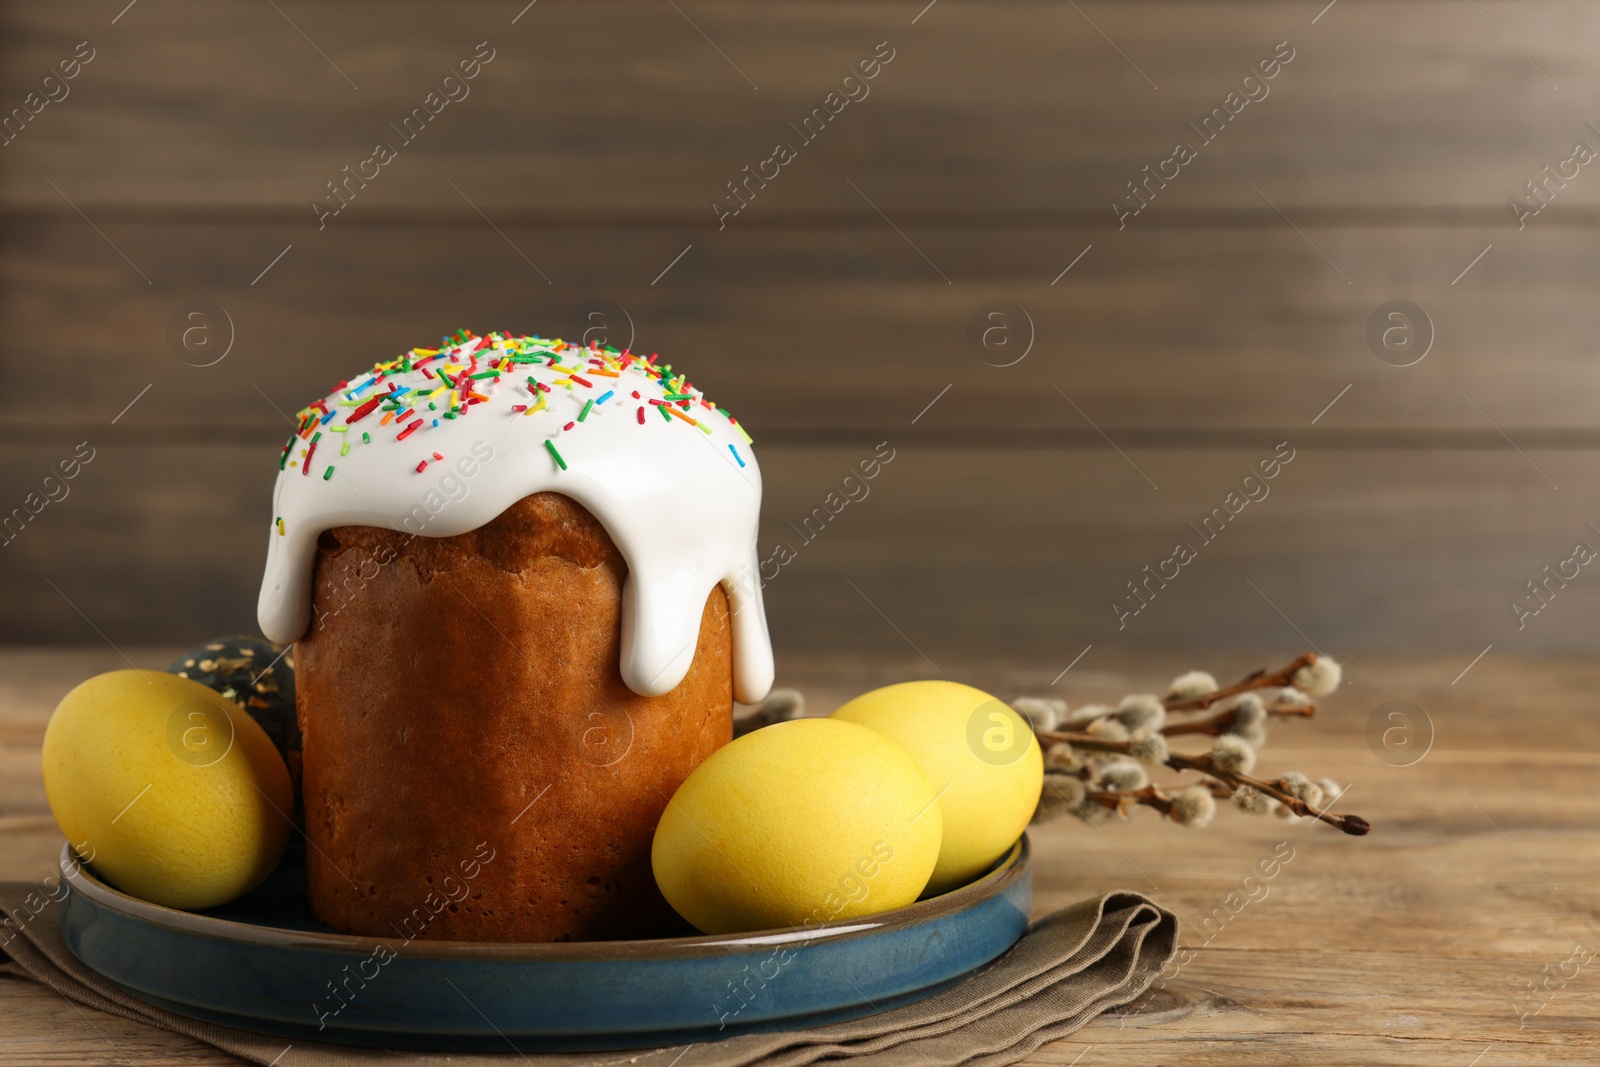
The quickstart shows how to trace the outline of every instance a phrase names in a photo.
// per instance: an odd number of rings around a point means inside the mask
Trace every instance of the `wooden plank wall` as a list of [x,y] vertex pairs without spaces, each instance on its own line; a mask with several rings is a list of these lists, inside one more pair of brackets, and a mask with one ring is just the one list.
[[[102,0],[0,6],[0,88],[6,108],[55,94],[0,147],[1,505],[13,508],[85,440],[96,457],[0,554],[0,640],[174,642],[250,628],[283,415],[352,370],[463,325],[577,336],[591,311],[608,308],[614,335],[669,355],[754,430],[767,486],[762,544],[797,550],[766,592],[779,650],[1020,657],[1064,664],[1084,648],[1304,646],[1349,656],[1382,651],[1586,653],[1600,610],[1600,579],[1579,574],[1521,627],[1508,602],[1583,539],[1600,548],[1596,331],[1600,170],[1573,158],[1577,140],[1600,151],[1598,5],[1575,0],[1056,3],[889,0],[787,3],[634,0],[424,3]],[[1368,350],[1368,316],[1395,298],[1424,307],[1435,338],[1422,362],[1398,368]],[[215,366],[188,366],[168,346],[168,318],[197,299],[226,309],[233,345]],[[814,542],[792,528],[880,441],[897,458]],[[1190,530],[1283,441],[1296,457],[1213,543]],[[1119,619],[1110,603],[1186,538],[1198,554],[1140,613]],[[1033,344],[1015,326],[1010,350],[973,351],[968,320],[989,300],[1024,308]],[[396,154],[319,227],[317,202],[382,139]],[[770,158],[781,141],[795,154],[734,216],[726,185]],[[405,140],[395,128],[434,91],[456,95]],[[1189,124],[1237,109],[1209,143]],[[464,84],[443,79],[473,54],[488,58]],[[1147,165],[1146,206],[1118,221]],[[90,50],[70,81],[42,82],[46,74]],[[843,80],[877,55],[873,79]],[[1166,164],[1184,140],[1195,158]],[[1274,77],[1244,81],[1265,60]]]

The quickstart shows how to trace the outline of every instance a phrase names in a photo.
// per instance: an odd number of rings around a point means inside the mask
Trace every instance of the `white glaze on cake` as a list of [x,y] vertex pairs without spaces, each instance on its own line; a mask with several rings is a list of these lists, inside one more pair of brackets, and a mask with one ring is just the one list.
[[[759,469],[746,437],[729,416],[708,405],[691,385],[688,405],[673,404],[684,418],[661,415],[660,406],[676,376],[660,374],[634,357],[569,346],[554,357],[588,386],[546,363],[503,364],[514,353],[525,359],[543,355],[555,342],[490,334],[491,345],[471,352],[480,340],[411,357],[409,371],[399,359],[352,380],[323,400],[330,421],[313,404],[300,418],[319,420],[290,443],[274,493],[274,518],[257,615],[263,634],[283,644],[302,637],[310,623],[312,566],[320,533],[342,525],[366,525],[439,538],[480,528],[528,494],[559,491],[586,507],[606,529],[629,567],[622,600],[621,676],[630,689],[646,697],[668,693],[685,677],[694,655],[706,596],[721,582],[731,603],[735,700],[747,704],[764,698],[775,670],[757,575],[756,541],[761,487]],[[453,366],[479,373],[503,366],[499,377],[473,380],[469,387],[484,398],[453,419],[444,419],[452,394],[434,375]],[[359,405],[391,389],[406,389],[413,415],[380,424],[387,403],[348,424]],[[444,388],[431,411],[415,395]],[[544,409],[518,413],[514,405],[535,407],[542,394]],[[398,435],[419,418],[424,422],[401,441]],[[596,401],[583,422],[576,422],[586,401]],[[529,377],[548,386],[548,393],[529,386]],[[321,434],[307,462],[310,436]],[[564,471],[545,443],[559,451]],[[594,373],[610,367],[617,378]]]

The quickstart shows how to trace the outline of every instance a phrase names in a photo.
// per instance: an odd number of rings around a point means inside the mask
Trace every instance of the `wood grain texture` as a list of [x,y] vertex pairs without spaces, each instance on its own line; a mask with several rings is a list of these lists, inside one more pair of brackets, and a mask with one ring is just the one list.
[[[895,457],[872,481],[844,481],[875,447],[763,448],[764,516],[759,543],[768,615],[779,651],[902,655],[916,647],[941,668],[946,659],[1025,654],[1064,666],[1081,648],[1226,648],[1274,643],[1297,633],[1339,658],[1402,648],[1474,655],[1488,643],[1527,654],[1589,654],[1600,613],[1600,583],[1585,568],[1521,626],[1509,602],[1568,558],[1579,539],[1600,550],[1597,467],[1583,451],[1301,450],[1263,487],[1269,494],[1220,526],[1201,527],[1278,443],[1265,435],[1253,449],[970,449],[908,443],[890,426],[882,431]],[[253,632],[274,468],[267,446],[159,447],[106,447],[0,554],[0,581],[8,594],[0,631],[7,640],[135,643],[156,637],[189,644],[224,632]],[[13,450],[18,462],[0,474],[0,493],[17,500],[64,450],[37,446]],[[1166,570],[1180,540],[1198,554],[1165,586],[1140,584],[1150,603],[1125,621],[1109,605],[1139,606],[1126,583],[1147,581],[1145,567]]]
[[[1110,200],[1197,124],[1281,40],[1296,56],[1162,196],[1162,207],[1224,206],[1268,211],[1245,177],[1282,204],[1405,207],[1478,205],[1497,208],[1582,136],[1600,81],[1586,46],[1600,27],[1595,5],[1557,0],[1471,5],[1347,0],[1312,24],[1320,5],[1241,2],[1053,5],[1042,3],[941,4],[915,20],[922,2],[691,3],[680,11],[648,1],[540,5],[512,24],[521,4],[348,3],[262,5],[185,0],[132,11],[112,26],[100,10],[64,5],[6,5],[4,97],[16,101],[83,38],[98,50],[61,104],[48,106],[9,149],[0,195],[9,206],[61,211],[47,177],[82,202],[291,209],[310,222],[310,203],[346,164],[354,165],[481,40],[497,51],[464,100],[447,106],[358,199],[353,213],[382,205],[464,208],[446,176],[484,208],[640,209],[714,219],[709,205],[744,168],[770,156],[778,140],[795,141],[800,157],[760,196],[749,220],[783,210],[861,210],[843,175],[886,208],[1033,212],[1077,208],[1111,217]],[[885,39],[896,57],[809,145],[790,130]],[[1600,182],[1584,176],[1562,191],[1554,213],[1600,202]]]
[[[87,440],[107,458],[0,558],[1,635],[25,640],[181,638],[250,626],[266,455],[289,412],[358,366],[463,325],[578,334],[601,301],[625,309],[628,340],[668,354],[754,429],[770,479],[766,539],[818,506],[845,453],[887,438],[938,457],[892,507],[863,507],[786,573],[818,575],[773,591],[774,626],[795,648],[899,648],[890,628],[841,619],[841,580],[889,553],[876,593],[890,617],[914,616],[935,660],[951,649],[1069,649],[1102,633],[1112,596],[1247,454],[1290,437],[1310,454],[1348,452],[1299,497],[1282,492],[1249,550],[1217,551],[1126,633],[1129,647],[1268,640],[1281,617],[1234,601],[1246,578],[1317,602],[1319,638],[1352,650],[1406,644],[1471,653],[1505,624],[1505,601],[1588,516],[1525,485],[1519,446],[1545,468],[1582,471],[1596,446],[1593,275],[1600,186],[1587,169],[1545,191],[1552,202],[1520,231],[1506,201],[1590,134],[1597,72],[1587,53],[1600,5],[1572,0],[1279,3],[824,2],[772,5],[722,0],[456,5],[175,0],[124,7],[0,4],[0,94],[14,107],[86,39],[95,57],[0,150],[0,374],[0,440],[12,456],[0,508],[17,507],[61,450]],[[1121,230],[1110,203],[1211,109],[1283,39],[1295,58]],[[720,231],[711,205],[885,41],[895,57]],[[1430,313],[1438,338],[1424,362],[1402,370],[1374,359],[1363,333],[1376,306],[1402,297]],[[221,364],[188,367],[168,347],[169,318],[196,297],[226,308],[236,340]],[[1024,307],[1036,341],[1015,367],[986,366],[965,337],[971,314],[993,299]],[[414,137],[391,130],[482,40],[495,58]],[[311,202],[388,137],[405,143],[320,231]],[[1515,640],[1527,651],[1576,651],[1583,631],[1554,612]],[[1113,447],[1150,460],[1163,501],[1195,487],[1154,516]],[[1226,605],[1225,625],[1196,626],[1193,612]]]
[[[1278,728],[1265,760],[1354,782],[1348,805],[1378,827],[1365,841],[1232,814],[1195,838],[1142,817],[1125,826],[1052,825],[1035,834],[1039,911],[1118,885],[1141,889],[1179,912],[1197,957],[1167,989],[1030,1057],[1033,1064],[1594,1064],[1595,977],[1587,968],[1520,1029],[1513,998],[1594,933],[1587,889],[1600,876],[1593,648],[1600,584],[1585,570],[1520,630],[1508,602],[1582,538],[1598,548],[1593,275],[1600,181],[1586,166],[1521,231],[1506,202],[1594,133],[1600,4],[1573,0],[1257,2],[694,2],[387,3],[116,2],[90,5],[0,3],[0,102],[13,108],[83,39],[96,57],[0,154],[0,510],[15,507],[82,440],[97,458],[0,553],[0,640],[79,642],[76,650],[0,649],[0,878],[42,875],[60,844],[37,777],[39,739],[54,701],[91,672],[163,664],[182,643],[253,626],[273,459],[287,412],[361,365],[465,324],[577,335],[602,300],[626,309],[637,346],[666,352],[755,430],[766,486],[761,546],[794,545],[766,589],[782,683],[802,686],[817,713],[877,684],[945,673],[1006,695],[1059,692],[1075,703],[1151,688],[1192,665],[1237,674],[1315,642],[1352,672],[1316,722]],[[184,1039],[78,1009],[36,986],[0,980],[0,1064],[220,1063],[227,1059]],[[1111,202],[1282,39],[1297,52],[1270,87],[1120,231]],[[1283,439],[1299,451],[1271,488],[1121,629],[1109,606]],[[497,52],[480,76],[319,232],[311,203],[485,39]],[[895,59],[721,231],[711,205],[885,39]],[[1362,335],[1373,308],[1396,297],[1420,302],[1437,326],[1436,347],[1414,368],[1378,363]],[[1415,700],[1433,715],[1437,744],[1416,767],[1387,768],[1365,746],[1367,716],[1391,698]],[[184,366],[163,337],[170,314],[194,297],[226,307],[238,340],[218,366]],[[966,345],[968,316],[990,299],[1024,306],[1038,340],[1015,367],[987,367]],[[1270,892],[1211,936],[1196,926],[1280,840],[1297,852]],[[883,440],[897,458],[817,535],[796,530]]]
[[[109,225],[105,233],[155,284],[148,285],[88,223],[79,220],[0,227],[0,321],[8,325],[0,363],[20,371],[30,352],[70,357],[73,387],[9,392],[0,401],[0,439],[97,433],[149,383],[155,386],[118,425],[124,431],[186,430],[163,441],[278,440],[290,414],[343,378],[461,326],[579,338],[598,323],[613,343],[664,353],[754,430],[758,446],[773,432],[821,442],[911,420],[947,383],[955,388],[918,426],[974,443],[1100,440],[1087,418],[1107,431],[1228,433],[1305,426],[1350,385],[1318,428],[1374,440],[1426,434],[1429,445],[1504,444],[1496,425],[1522,445],[1557,442],[1575,429],[1584,444],[1600,444],[1600,366],[1592,357],[1600,310],[1586,295],[1600,252],[1589,230],[1310,228],[1314,247],[1287,226],[1098,234],[912,230],[915,249],[889,227],[701,235],[688,231],[384,227],[303,234],[288,227]],[[1365,338],[1369,316],[1396,297],[1420,303],[1433,323],[1434,345],[1415,366],[1397,367],[1376,359]],[[233,344],[218,364],[200,349],[180,360],[168,342],[168,319],[195,298],[215,301],[232,322]],[[1025,309],[987,350],[969,343],[969,322],[981,304],[998,299]],[[1451,281],[1491,242],[1495,247],[1455,286]],[[1050,283],[1088,244],[1093,247],[1057,285]],[[289,245],[293,247],[256,285],[251,281]],[[227,328],[214,328],[218,357]],[[691,245],[659,283],[651,281]]]
[[[1516,996],[1581,942],[1596,943],[1585,888],[1600,876],[1600,803],[1589,784],[1600,756],[1600,724],[1575,712],[1600,685],[1600,668],[1592,662],[1488,655],[1454,686],[1461,664],[1453,659],[1370,657],[1312,721],[1279,725],[1262,754],[1262,768],[1326,773],[1351,786],[1341,807],[1371,818],[1376,830],[1360,840],[1319,827],[1222,811],[1212,828],[1192,832],[1165,825],[1148,812],[1098,831],[1070,820],[1034,830],[1036,913],[1112,888],[1143,891],[1180,915],[1183,945],[1197,954],[1163,990],[1030,1056],[1028,1064],[1467,1064],[1487,1048],[1482,1064],[1592,1064],[1600,1050],[1592,1025],[1597,993],[1588,968],[1551,996],[1544,1010],[1521,1021]],[[7,1024],[0,1064],[234,1062],[190,1041],[77,1009],[28,983],[0,981]],[[0,730],[34,761],[48,709],[83,673],[123,665],[113,652],[4,649],[0,658]],[[823,713],[864,688],[917,674],[914,660],[793,656],[780,664],[780,682],[804,689],[812,713]],[[27,795],[0,803],[0,877],[43,877],[61,842],[48,820],[35,771]],[[1086,659],[1056,687],[1074,704],[1157,688],[1196,660],[1112,654]],[[1410,768],[1387,767],[1368,750],[1364,730],[1372,709],[1393,697],[1413,700],[1428,712],[1438,733],[1427,756]],[[1054,666],[950,661],[951,674],[1005,697],[1048,691]],[[1223,904],[1260,860],[1285,848],[1294,857],[1236,913]],[[1279,644],[1272,653],[1207,656],[1201,664],[1226,677],[1287,659],[1300,645]],[[175,649],[128,649],[137,663],[159,668]]]

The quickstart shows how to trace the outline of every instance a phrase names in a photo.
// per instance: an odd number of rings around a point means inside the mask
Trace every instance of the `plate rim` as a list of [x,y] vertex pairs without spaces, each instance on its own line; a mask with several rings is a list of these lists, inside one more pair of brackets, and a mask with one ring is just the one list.
[[[511,962],[566,961],[587,962],[663,960],[681,959],[687,954],[719,954],[763,945],[824,938],[831,942],[858,937],[893,926],[908,926],[967,907],[1002,894],[1031,871],[1031,847],[1026,830],[985,875],[955,890],[890,911],[809,926],[801,925],[720,935],[622,940],[555,942],[512,942],[414,939],[407,942],[407,956],[446,959],[466,957]],[[64,841],[58,861],[74,892],[82,892],[93,902],[174,932],[255,946],[367,953],[393,940],[379,937],[273,927],[167,907],[128,894],[103,881]]]

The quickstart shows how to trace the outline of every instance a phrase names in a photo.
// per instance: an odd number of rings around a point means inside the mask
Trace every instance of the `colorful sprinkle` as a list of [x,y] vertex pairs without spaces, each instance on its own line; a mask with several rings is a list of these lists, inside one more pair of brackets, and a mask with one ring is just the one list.
[[[663,423],[684,422],[712,438],[729,436],[709,416],[715,411],[746,444],[752,439],[726,410],[718,407],[655,353],[645,356],[593,343],[585,345],[534,336],[494,333],[482,336],[461,328],[442,338],[438,348],[415,348],[372,366],[369,371],[338,383],[334,390],[297,413],[294,434],[279,454],[280,471],[295,462],[307,476],[314,461],[324,466],[323,480],[331,480],[334,465],[319,460],[321,432],[347,433],[349,427],[377,411],[381,425],[394,427],[397,441],[468,415],[475,406],[529,416],[546,410],[554,387],[594,389],[596,393],[559,432],[580,432],[597,407],[626,395],[639,402],[634,417],[643,426],[649,405],[659,408]],[[495,390],[507,376],[525,375],[526,395],[520,383],[503,399]],[[562,470],[568,469],[551,438],[545,445]],[[338,457],[348,456],[355,434],[341,440]],[[726,445],[740,466],[747,465],[738,445]],[[419,472],[443,457],[440,451],[416,465]],[[602,377],[618,383],[602,392]],[[369,432],[360,431],[362,444],[373,443]]]
[[353,423],[370,414],[381,402],[383,397],[375,396],[362,404],[349,415],[346,420],[347,425]]

